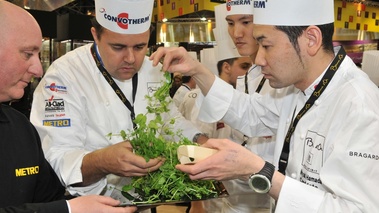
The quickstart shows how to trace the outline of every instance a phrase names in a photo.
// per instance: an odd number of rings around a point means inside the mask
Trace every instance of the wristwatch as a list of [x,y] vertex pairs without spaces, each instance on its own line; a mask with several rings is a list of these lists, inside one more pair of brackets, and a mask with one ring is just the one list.
[[275,166],[270,163],[266,161],[264,166],[258,173],[252,174],[249,178],[248,182],[251,189],[252,189],[256,192],[262,194],[269,192],[269,189],[270,191],[272,185],[271,182],[273,175],[275,171]]
[[192,141],[196,143],[197,143],[200,136],[204,136],[207,137],[209,136],[205,133],[199,133],[195,134]]

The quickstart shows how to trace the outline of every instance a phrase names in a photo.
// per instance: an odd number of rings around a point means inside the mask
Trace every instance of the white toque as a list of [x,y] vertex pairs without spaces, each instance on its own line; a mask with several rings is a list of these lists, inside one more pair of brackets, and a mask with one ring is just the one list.
[[255,0],[253,4],[254,10],[254,24],[266,25],[283,26],[300,26],[319,25],[333,23],[334,21],[334,0],[292,0],[288,1],[284,0]]
[[152,12],[153,8],[154,0],[95,0],[96,19],[100,25],[109,30],[117,33],[124,34],[139,34],[147,31],[150,27],[152,16]]
[[237,15],[244,14],[253,15],[253,0],[227,0],[225,4],[224,4],[226,7],[226,15]]

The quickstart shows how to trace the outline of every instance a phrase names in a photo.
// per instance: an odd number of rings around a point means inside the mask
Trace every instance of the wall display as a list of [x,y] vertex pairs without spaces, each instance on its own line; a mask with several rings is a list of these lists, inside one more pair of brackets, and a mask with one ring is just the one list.
[[[360,2],[360,3],[355,1],[349,0],[335,0],[335,12],[336,16],[335,27],[338,28],[343,28],[355,30],[358,29],[358,23],[360,27],[359,30],[363,30],[373,32],[379,32],[379,25],[376,24],[377,14],[379,11],[379,6],[370,5],[370,1]],[[360,28],[366,25],[366,27]]]

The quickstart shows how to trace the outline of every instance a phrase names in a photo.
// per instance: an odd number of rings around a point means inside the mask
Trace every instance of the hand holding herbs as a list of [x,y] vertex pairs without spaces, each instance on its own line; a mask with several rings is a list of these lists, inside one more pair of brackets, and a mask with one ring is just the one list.
[[[157,171],[149,172],[146,176],[138,177],[132,177],[132,183],[123,187],[122,191],[126,192],[133,189],[139,194],[142,199],[141,202],[134,201],[136,204],[141,203],[150,203],[189,200],[196,200],[217,197],[218,194],[213,181],[207,180],[191,180],[188,175],[176,169],[174,166],[180,163],[177,156],[177,148],[181,145],[196,145],[183,136],[180,131],[175,132],[172,127],[175,125],[175,117],[168,120],[163,120],[162,115],[169,112],[169,105],[172,100],[169,97],[169,91],[171,84],[171,74],[165,71],[166,82],[151,96],[146,96],[148,101],[147,114],[138,114],[135,119],[136,128],[133,132],[127,133],[121,130],[121,135],[124,140],[129,140],[133,147],[135,154],[139,155],[145,158],[146,162],[153,158],[162,157],[166,160],[164,163]],[[148,114],[155,116],[148,123],[147,119]],[[180,141],[175,141],[175,138],[180,138]]]

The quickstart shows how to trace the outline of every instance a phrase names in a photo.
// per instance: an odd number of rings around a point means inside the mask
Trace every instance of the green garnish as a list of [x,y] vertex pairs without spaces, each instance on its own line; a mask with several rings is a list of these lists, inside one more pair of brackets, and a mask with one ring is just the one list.
[[[147,113],[137,115],[134,121],[137,127],[133,132],[127,133],[123,131],[120,133],[124,140],[130,140],[136,154],[144,157],[148,161],[153,158],[161,157],[165,158],[164,164],[156,171],[148,173],[148,175],[140,177],[132,177],[132,181],[130,185],[124,186],[122,190],[126,192],[134,188],[137,193],[143,198],[143,202],[134,201],[136,204],[141,203],[151,203],[172,201],[193,200],[203,199],[217,197],[217,192],[213,181],[209,180],[191,180],[188,175],[176,169],[174,166],[180,163],[177,156],[177,148],[181,145],[196,145],[192,142],[183,136],[181,131],[175,132],[172,127],[175,123],[175,118],[171,118],[168,122],[163,121],[161,115],[169,111],[168,107],[172,99],[169,98],[169,92],[171,85],[171,74],[166,71],[164,75],[166,80],[160,88],[155,92],[153,96],[145,96],[148,101]],[[147,117],[150,115],[155,115],[154,119],[147,123]],[[178,142],[175,141],[179,138]]]

